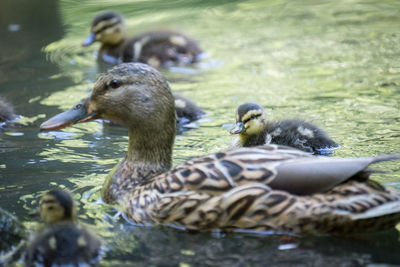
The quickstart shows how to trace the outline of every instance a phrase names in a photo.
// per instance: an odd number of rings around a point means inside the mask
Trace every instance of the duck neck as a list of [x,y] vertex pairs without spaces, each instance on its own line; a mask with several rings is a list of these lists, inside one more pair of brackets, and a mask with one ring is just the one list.
[[263,145],[267,143],[266,136],[266,129],[263,129],[260,133],[256,134],[249,135],[245,134],[239,134],[238,138],[239,140],[239,144],[244,147],[250,147],[259,145]]
[[168,133],[168,129],[161,134],[160,131],[151,131],[156,134],[141,134],[142,131],[131,129],[129,131],[129,141],[128,150],[126,156],[110,173],[106,179],[102,189],[102,198],[107,203],[114,203],[120,201],[131,192],[134,192],[138,187],[152,182],[158,175],[170,170],[172,163],[172,155],[173,143],[175,136],[175,125]]
[[174,139],[175,135],[175,131],[169,133],[165,130],[163,133],[157,132],[153,129],[148,131],[139,131],[135,129],[129,129],[129,142],[128,149],[125,160],[133,163],[138,166],[142,168],[148,168],[154,170],[158,170],[165,171],[170,169],[172,165],[172,152]]

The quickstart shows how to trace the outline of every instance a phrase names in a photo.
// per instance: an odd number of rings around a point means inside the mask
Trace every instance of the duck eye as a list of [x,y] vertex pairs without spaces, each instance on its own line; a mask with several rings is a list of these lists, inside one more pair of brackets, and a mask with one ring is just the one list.
[[119,80],[115,79],[111,81],[109,85],[111,88],[115,89],[119,87],[120,87],[121,83]]
[[76,110],[81,108],[82,106],[82,104],[78,104],[72,109]]

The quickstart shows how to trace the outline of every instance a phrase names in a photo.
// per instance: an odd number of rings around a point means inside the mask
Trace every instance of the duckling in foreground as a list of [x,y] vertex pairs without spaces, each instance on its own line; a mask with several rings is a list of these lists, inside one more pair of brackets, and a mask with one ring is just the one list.
[[[189,230],[241,229],[286,231],[305,234],[342,234],[383,230],[394,227],[400,219],[400,195],[395,189],[385,187],[369,179],[369,173],[366,169],[371,164],[389,160],[400,159],[399,155],[357,158],[336,158],[318,157],[292,148],[274,145],[268,145],[249,148],[239,148],[192,159],[172,169],[172,154],[176,128],[174,99],[167,81],[156,69],[141,63],[126,63],[114,67],[100,77],[95,84],[89,100],[88,113],[80,122],[101,118],[120,122],[127,126],[129,133],[129,144],[126,156],[108,175],[102,189],[102,197],[104,201],[121,205],[131,220],[140,223],[162,223],[182,227]],[[117,76],[120,87],[110,86]]]
[[80,264],[95,264],[99,259],[99,252],[101,243],[99,239],[84,227],[76,223],[74,202],[71,196],[67,192],[59,190],[51,190],[43,195],[40,201],[40,216],[46,225],[39,231],[27,247],[25,259],[27,266],[32,266],[36,263],[42,264],[46,266],[72,265],[77,266]]
[[328,137],[326,133],[314,125],[300,120],[294,119],[275,121],[267,121],[266,114],[262,107],[253,103],[246,103],[238,106],[236,113],[236,123],[235,128],[230,131],[231,134],[239,134],[235,144],[237,147],[249,147],[267,144],[274,144],[290,146],[307,152],[311,152],[317,154],[331,154],[339,145]]
[[177,63],[182,64],[193,63],[197,61],[199,56],[202,52],[195,41],[180,33],[168,30],[159,30],[147,32],[137,35],[129,39],[126,36],[126,31],[122,16],[115,12],[107,11],[97,15],[92,21],[91,32],[87,38],[82,44],[82,46],[88,46],[97,41],[102,43],[98,54],[98,58],[108,63],[116,64],[123,62],[141,62],[149,64],[155,67],[159,67],[171,63]]
[[13,108],[5,99],[0,97],[0,123],[3,122],[15,119],[17,117],[14,113],[14,109]]

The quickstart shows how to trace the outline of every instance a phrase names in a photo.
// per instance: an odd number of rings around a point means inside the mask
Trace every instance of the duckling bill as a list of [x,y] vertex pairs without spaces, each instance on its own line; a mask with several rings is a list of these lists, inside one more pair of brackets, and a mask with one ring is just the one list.
[[235,144],[240,147],[250,147],[259,145],[270,144],[287,145],[307,152],[311,152],[317,154],[331,154],[339,145],[334,141],[322,130],[310,123],[296,119],[292,119],[276,121],[268,121],[264,109],[259,105],[252,103],[246,103],[238,106],[236,113],[236,123],[234,128],[229,133],[239,136]]
[[[138,63],[125,63],[114,67],[98,79],[88,100],[88,112],[104,119],[122,122],[129,130],[129,143],[126,155],[107,177],[102,188],[102,198],[105,202],[119,204],[130,219],[137,223],[158,223],[178,226],[189,230],[208,231],[219,229],[229,230],[236,229],[267,230],[284,231],[301,234],[346,234],[378,231],[393,228],[400,220],[400,194],[393,188],[385,187],[370,179],[369,165],[389,160],[400,160],[400,155],[354,158],[335,158],[316,156],[286,146],[270,145],[238,148],[192,159],[172,168],[172,154],[176,131],[176,111],[174,105],[174,98],[167,81],[157,70],[147,65]],[[113,81],[116,74],[122,74],[121,78],[124,82],[114,86]]]
[[67,192],[59,190],[51,190],[44,194],[40,201],[40,215],[45,225],[42,229],[38,231],[30,242],[26,250],[25,259],[27,266],[37,266],[34,264],[41,264],[44,266],[54,266],[67,265],[80,266],[80,264],[96,264],[99,258],[101,243],[97,237],[84,227],[76,223],[75,206],[72,198]]
[[182,64],[193,63],[197,61],[199,56],[202,52],[195,41],[181,33],[169,30],[157,30],[143,33],[127,39],[124,22],[122,17],[118,12],[107,11],[97,15],[92,21],[91,32],[87,38],[82,44],[82,46],[88,46],[96,42],[100,42],[101,46],[98,54],[98,58],[103,61],[114,64],[125,62],[139,62],[146,63],[155,67],[159,67],[171,63],[177,63]]

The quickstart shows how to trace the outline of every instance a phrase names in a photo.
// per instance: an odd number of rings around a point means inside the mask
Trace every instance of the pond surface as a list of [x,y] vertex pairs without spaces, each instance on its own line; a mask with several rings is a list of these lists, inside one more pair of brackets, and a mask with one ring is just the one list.
[[[174,152],[174,163],[228,147],[232,140],[228,133],[234,121],[234,109],[243,102],[256,102],[264,106],[272,119],[299,118],[315,123],[327,131],[342,147],[333,154],[340,157],[400,153],[400,1],[324,1],[316,0],[298,1],[282,0],[260,1],[109,1],[43,0],[39,3],[27,0],[1,0],[0,5],[0,95],[8,98],[21,118],[0,128],[0,206],[14,213],[29,227],[36,225],[26,215],[38,206],[39,197],[45,191],[56,186],[68,188],[79,205],[79,218],[107,241],[107,250],[101,262],[102,266],[197,266],[201,265],[262,266],[361,266],[377,264],[400,264],[400,243],[397,231],[368,236],[309,238],[280,235],[239,233],[233,234],[204,233],[192,234],[161,226],[151,227],[131,225],[118,215],[116,208],[99,204],[99,191],[106,174],[124,155],[128,140],[125,128],[104,126],[99,122],[82,124],[60,131],[39,133],[39,126],[44,120],[70,107],[88,94],[97,76],[109,66],[97,65],[94,54],[98,45],[83,49],[80,44],[89,32],[90,21],[100,11],[112,9],[122,13],[132,34],[161,27],[180,30],[196,38],[208,56],[199,63],[189,67],[173,67],[161,70],[171,83],[171,88],[190,98],[207,111],[207,117],[196,123],[197,127],[177,135]],[[400,167],[398,162],[388,162],[379,166],[387,172],[374,175],[374,179],[394,188],[400,188]]]

